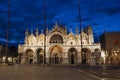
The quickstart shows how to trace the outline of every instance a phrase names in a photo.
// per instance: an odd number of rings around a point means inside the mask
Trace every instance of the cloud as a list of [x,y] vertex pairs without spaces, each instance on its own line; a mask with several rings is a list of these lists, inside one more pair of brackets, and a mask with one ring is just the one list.
[[107,1],[103,0],[98,1],[100,0],[97,1],[97,0],[95,2],[90,4],[88,9],[88,13],[91,15],[96,16],[94,15],[99,15],[104,16],[102,15],[108,16],[115,15],[119,13],[120,13],[120,4],[119,6],[120,1],[118,0],[108,0],[110,1],[106,0]]
[[92,19],[88,17],[84,18],[82,18],[82,22],[87,22],[92,21]]
[[99,13],[97,14],[102,13],[104,14],[104,13],[109,16],[114,15],[118,13],[120,13],[120,6],[116,7],[112,7],[104,8],[98,8],[96,9],[96,13]]
[[0,3],[4,3],[8,1],[6,0],[0,0]]
[[99,26],[102,25],[98,22],[93,22],[89,24],[91,24],[91,25],[95,26]]
[[116,7],[113,7],[104,9],[105,13],[110,16],[113,15],[120,13],[120,6]]

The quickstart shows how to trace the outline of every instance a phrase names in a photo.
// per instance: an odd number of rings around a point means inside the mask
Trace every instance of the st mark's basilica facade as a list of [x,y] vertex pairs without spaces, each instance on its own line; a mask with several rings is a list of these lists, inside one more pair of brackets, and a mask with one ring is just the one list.
[[[76,28],[76,33],[73,33],[71,28],[69,34],[68,31],[66,28],[61,25],[59,25],[56,23],[51,30],[46,29],[46,37],[42,30],[40,34],[38,28],[37,28],[35,33],[33,32],[29,33],[29,32],[26,28],[24,44],[21,45],[21,44],[18,45],[19,59],[19,63],[22,64],[43,64],[44,62],[44,54],[45,52],[46,64],[79,64],[83,63],[83,62],[87,64],[93,65],[97,62],[95,61],[99,62],[99,59],[101,55],[100,51],[101,53],[100,43],[94,43],[94,38],[93,31],[91,26],[88,26],[83,29],[81,33],[78,32],[78,28]],[[81,42],[82,44],[82,50],[81,47]],[[45,46],[44,44],[45,41]],[[81,39],[82,37],[82,41]]]

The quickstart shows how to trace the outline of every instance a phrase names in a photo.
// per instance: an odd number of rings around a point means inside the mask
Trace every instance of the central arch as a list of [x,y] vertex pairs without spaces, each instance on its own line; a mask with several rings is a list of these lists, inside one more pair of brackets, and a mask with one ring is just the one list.
[[74,64],[77,63],[78,59],[77,50],[74,48],[70,48],[68,52],[68,56],[69,60],[68,60],[70,64]]
[[52,64],[58,64],[62,63],[62,58],[63,60],[62,55],[63,52],[61,46],[57,45],[52,46],[49,50],[50,54],[49,59],[49,63]]
[[25,53],[26,53],[25,56],[25,62],[31,64],[33,63],[33,50],[29,49],[27,49]]

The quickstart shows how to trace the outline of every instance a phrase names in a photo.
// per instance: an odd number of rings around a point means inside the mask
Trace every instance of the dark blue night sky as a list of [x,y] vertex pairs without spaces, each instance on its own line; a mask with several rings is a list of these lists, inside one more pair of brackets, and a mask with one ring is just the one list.
[[[36,27],[38,27],[40,32],[42,28],[43,30],[44,28],[44,0],[9,0],[11,1],[10,14],[10,21],[9,40],[9,44],[12,45],[16,45],[19,43],[23,43],[25,35],[24,35],[26,28],[28,28],[30,33],[31,31],[35,32]],[[104,30],[108,32],[109,31],[120,31],[120,0],[80,0],[81,11],[82,21],[82,26],[84,27],[90,25],[93,27],[94,33],[95,33],[99,35],[104,32]],[[75,32],[75,29],[77,25],[79,28],[78,4],[79,0],[46,0],[46,15],[47,27],[51,29],[56,21],[65,25],[68,29],[69,31],[69,27],[72,27],[73,32]],[[6,32],[8,17],[8,0],[0,0],[0,43],[1,43],[5,44],[6,40]]]

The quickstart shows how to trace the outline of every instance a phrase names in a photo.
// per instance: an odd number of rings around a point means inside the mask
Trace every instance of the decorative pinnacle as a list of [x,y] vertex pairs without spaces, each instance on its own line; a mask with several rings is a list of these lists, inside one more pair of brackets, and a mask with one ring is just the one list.
[[57,26],[58,25],[56,20],[55,25]]

